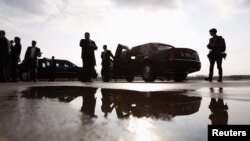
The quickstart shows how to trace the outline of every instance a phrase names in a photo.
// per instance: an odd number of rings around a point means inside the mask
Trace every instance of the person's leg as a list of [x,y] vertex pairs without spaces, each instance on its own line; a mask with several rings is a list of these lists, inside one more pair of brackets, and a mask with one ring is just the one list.
[[223,73],[222,66],[222,60],[217,60],[219,61],[216,61],[219,75],[218,82],[222,82],[222,77]]
[[209,75],[210,76],[204,79],[211,82],[212,82],[213,74],[214,67],[215,61],[211,59],[209,60],[210,62]]
[[35,83],[37,76],[37,68],[36,61],[34,60],[32,60],[31,69],[31,81],[32,79]]
[[11,77],[11,80],[14,82],[18,81],[16,80],[17,78],[17,61],[15,60],[11,60],[11,66],[10,67],[11,71],[10,69],[11,75],[10,73]]
[[0,61],[0,82],[5,82],[4,68],[4,61]]

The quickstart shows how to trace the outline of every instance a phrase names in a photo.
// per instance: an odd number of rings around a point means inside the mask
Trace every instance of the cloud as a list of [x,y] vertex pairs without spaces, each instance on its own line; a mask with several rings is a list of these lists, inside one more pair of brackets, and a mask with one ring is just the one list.
[[217,7],[218,12],[224,17],[229,17],[235,15],[242,14],[240,13],[248,12],[250,9],[250,1],[248,0],[223,0],[217,1],[219,0],[213,0],[212,2],[215,7]]
[[42,29],[46,28],[56,29],[60,30],[69,27],[81,26],[87,23],[101,19],[108,9],[110,5],[108,1],[98,0],[52,0],[0,0],[1,5],[0,6],[0,23],[3,27],[1,28],[9,28],[17,30],[29,30],[29,29],[33,30],[36,28],[42,28]]
[[181,0],[112,0],[116,5],[124,7],[142,8],[153,8],[151,9],[160,8],[174,8],[178,7],[181,2]]
[[54,12],[58,12],[60,5],[64,4],[62,3],[67,1],[63,0],[52,0],[54,1],[46,0],[10,0],[0,0],[2,6],[0,6],[10,10],[9,12],[14,11],[18,11],[20,12],[15,14],[19,14],[23,13],[28,14],[34,14],[34,15],[38,14],[40,15],[54,13]]

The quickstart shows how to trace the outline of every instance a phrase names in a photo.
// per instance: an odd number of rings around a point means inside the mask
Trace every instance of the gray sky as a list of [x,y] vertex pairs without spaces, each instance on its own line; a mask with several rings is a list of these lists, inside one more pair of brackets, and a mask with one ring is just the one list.
[[[79,46],[80,39],[84,37],[84,33],[87,31],[91,33],[91,37],[97,44],[99,48],[96,53],[97,61],[97,69],[100,69],[100,53],[104,44],[107,44],[109,49],[114,53],[118,43],[124,44],[130,47],[149,42],[160,42],[170,44],[177,47],[187,47],[196,50],[199,54],[202,64],[202,70],[191,75],[206,75],[208,72],[209,63],[206,56],[208,52],[206,46],[210,37],[208,30],[215,27],[218,31],[218,35],[222,35],[226,39],[228,58],[223,63],[224,75],[243,74],[249,74],[250,70],[250,62],[249,47],[250,41],[248,36],[250,29],[250,0],[0,0],[0,28],[6,31],[6,35],[8,39],[12,39],[16,36],[21,37],[23,46],[22,59],[27,47],[31,44],[31,40],[36,40],[43,53],[43,57],[50,58],[53,54],[57,58],[69,60],[80,66],[81,64],[81,49]],[[217,74],[216,68],[214,73]]]

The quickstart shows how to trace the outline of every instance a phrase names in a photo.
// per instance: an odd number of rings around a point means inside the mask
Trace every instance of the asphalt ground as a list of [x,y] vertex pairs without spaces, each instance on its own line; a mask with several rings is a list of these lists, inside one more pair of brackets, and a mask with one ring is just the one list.
[[230,125],[237,124],[250,125],[250,119],[249,108],[250,106],[250,81],[225,81],[222,83],[215,82],[211,83],[203,81],[196,81],[194,80],[181,83],[169,82],[144,83],[139,81],[131,83],[121,82],[104,83],[100,82],[86,83],[75,81],[51,82],[36,82],[0,83],[0,141],[86,141],[93,141],[97,140],[106,141],[125,141],[129,140],[133,141],[164,141],[168,140],[175,141],[200,141],[207,140],[207,126],[213,124],[225,124]]

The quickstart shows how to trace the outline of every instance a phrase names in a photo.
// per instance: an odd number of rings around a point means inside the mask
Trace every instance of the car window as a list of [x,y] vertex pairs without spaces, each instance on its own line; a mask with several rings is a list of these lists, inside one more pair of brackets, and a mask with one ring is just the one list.
[[144,46],[140,47],[140,54],[148,54],[149,52],[149,46]]
[[121,60],[125,60],[126,58],[127,50],[123,49],[121,55]]
[[42,68],[46,68],[46,63],[44,61],[42,64]]
[[60,62],[57,62],[56,65],[56,67],[64,67],[64,63]]
[[164,50],[168,49],[173,48],[173,47],[166,45],[154,45],[150,47],[150,52],[152,52]]
[[70,62],[65,62],[64,67],[70,68],[75,66]]

